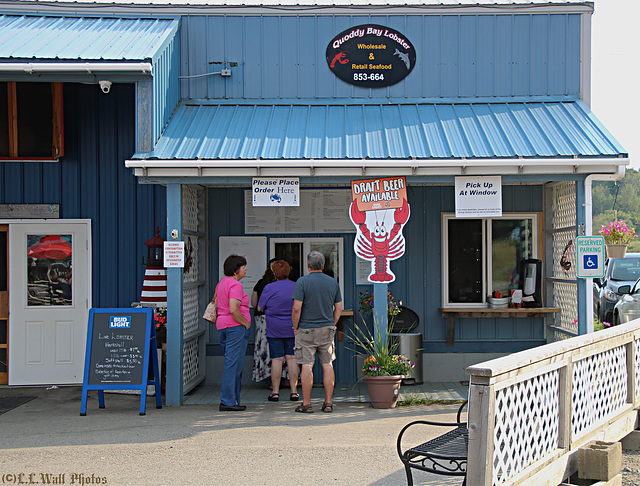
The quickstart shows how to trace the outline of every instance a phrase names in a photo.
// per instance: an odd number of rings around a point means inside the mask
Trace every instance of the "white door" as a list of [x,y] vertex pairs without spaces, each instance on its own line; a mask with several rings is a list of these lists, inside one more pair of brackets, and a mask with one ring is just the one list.
[[82,384],[83,377],[88,311],[91,305],[90,220],[58,220],[9,222],[9,336],[9,385]]

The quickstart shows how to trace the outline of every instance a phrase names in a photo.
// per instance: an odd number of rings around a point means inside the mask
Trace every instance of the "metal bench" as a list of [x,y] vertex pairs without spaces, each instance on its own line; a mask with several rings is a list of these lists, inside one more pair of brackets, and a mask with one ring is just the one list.
[[[397,440],[397,452],[405,467],[407,478],[408,486],[413,486],[412,469],[416,469],[440,475],[453,476],[464,476],[463,486],[466,484],[467,461],[468,451],[468,430],[466,422],[461,422],[461,414],[463,409],[467,404],[466,400],[460,407],[457,413],[457,423],[447,423],[422,420],[411,422],[402,429]],[[408,428],[418,424],[448,427],[453,428],[446,433],[429,441],[411,448],[402,453],[401,443],[402,438]]]

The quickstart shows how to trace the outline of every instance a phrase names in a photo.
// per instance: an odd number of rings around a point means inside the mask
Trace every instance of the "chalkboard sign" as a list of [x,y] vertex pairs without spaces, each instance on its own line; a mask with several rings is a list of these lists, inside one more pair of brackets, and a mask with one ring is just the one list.
[[149,308],[107,308],[107,309],[90,309],[89,318],[81,410],[81,415],[86,415],[86,406],[88,390],[99,390],[99,408],[104,408],[104,390],[113,389],[139,389],[141,393],[140,415],[145,415],[147,385],[156,385],[156,407],[161,408],[160,388],[155,336],[155,327],[153,323],[153,310]]

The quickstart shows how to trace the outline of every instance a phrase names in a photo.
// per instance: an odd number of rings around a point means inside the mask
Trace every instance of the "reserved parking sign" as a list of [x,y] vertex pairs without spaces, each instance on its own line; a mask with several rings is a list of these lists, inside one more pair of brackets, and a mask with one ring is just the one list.
[[577,276],[583,278],[600,278],[604,277],[604,266],[605,244],[603,236],[583,236],[577,238],[577,264],[578,262]]

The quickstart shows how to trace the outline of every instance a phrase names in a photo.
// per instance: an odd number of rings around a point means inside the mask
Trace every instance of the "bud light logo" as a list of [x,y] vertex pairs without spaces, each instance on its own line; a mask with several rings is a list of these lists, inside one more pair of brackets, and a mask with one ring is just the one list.
[[114,329],[131,328],[131,316],[110,316],[109,328]]

